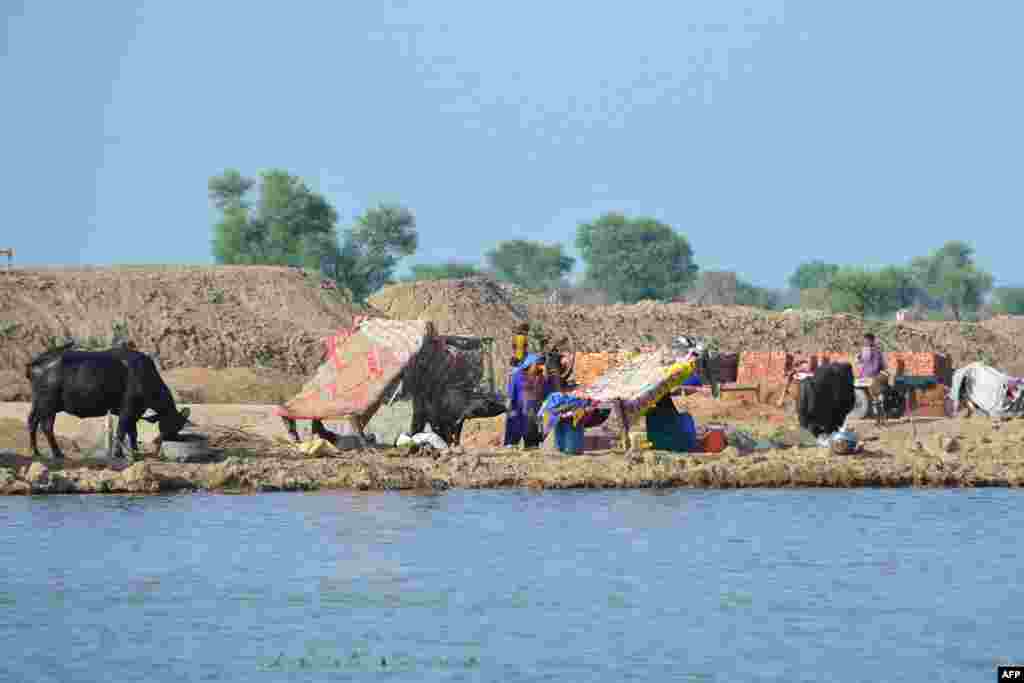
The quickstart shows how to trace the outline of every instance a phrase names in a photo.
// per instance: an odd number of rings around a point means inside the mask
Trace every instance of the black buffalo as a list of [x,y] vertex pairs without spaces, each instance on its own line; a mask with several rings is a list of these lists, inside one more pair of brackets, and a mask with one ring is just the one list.
[[799,424],[816,436],[833,433],[840,430],[855,404],[853,367],[848,363],[828,363],[819,366],[812,377],[802,380],[800,385],[799,412]]
[[459,444],[465,419],[495,417],[504,413],[506,409],[505,403],[496,396],[482,391],[480,387],[484,376],[482,340],[477,338],[446,335],[432,338],[403,375],[404,390],[411,396],[413,412],[409,434],[421,433],[429,422],[433,432],[450,445]]
[[457,387],[442,387],[434,391],[413,394],[413,414],[410,434],[421,433],[429,422],[433,431],[450,445],[460,444],[464,422],[468,419],[495,417],[507,412],[505,403],[490,395],[482,394],[471,394]]
[[[32,403],[28,421],[30,444],[33,456],[40,457],[36,437],[37,429],[41,426],[55,458],[64,458],[53,432],[56,415],[63,411],[80,418],[101,417],[111,413],[119,416],[115,454],[122,455],[123,440],[127,435],[131,450],[137,450],[137,420],[142,419],[159,424],[161,440],[172,440],[188,422],[188,409],[178,410],[170,390],[160,376],[154,362],[145,354],[125,347],[95,352],[73,351],[67,346],[40,354],[27,365],[26,374],[32,385]],[[143,416],[150,409],[155,414]]]
[[[459,443],[464,422],[468,419],[494,417],[505,413],[506,404],[491,395],[472,395],[458,387],[446,387],[428,391],[417,392],[412,398],[413,414],[410,433],[423,432],[428,422],[434,432],[450,445]],[[312,419],[312,434],[333,443],[338,443],[338,434],[326,429],[321,419]],[[300,442],[296,421],[292,418],[281,416],[287,431],[294,442]]]

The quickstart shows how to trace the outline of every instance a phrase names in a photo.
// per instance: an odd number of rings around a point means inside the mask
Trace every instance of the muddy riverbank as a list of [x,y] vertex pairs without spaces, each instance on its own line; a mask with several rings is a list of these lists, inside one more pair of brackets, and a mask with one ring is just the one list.
[[259,491],[376,490],[525,487],[542,489],[689,487],[720,488],[774,487],[1019,487],[1024,481],[1024,421],[1016,420],[993,429],[991,423],[957,433],[939,429],[909,439],[898,430],[869,438],[862,453],[841,457],[811,446],[785,446],[743,453],[732,447],[718,455],[609,451],[570,457],[542,451],[519,451],[510,449],[472,450],[455,449],[418,455],[394,448],[313,458],[279,452],[267,456],[238,447],[219,453],[217,462],[190,464],[167,463],[149,455],[140,460],[109,463],[68,457],[64,463],[48,459],[33,461],[23,455],[9,452],[0,457],[0,494],[87,493],[162,493],[183,491],[255,492]]
[[[42,439],[43,459],[31,459],[23,417],[29,406],[0,403],[0,494],[93,493],[160,493],[178,491],[255,492],[259,491],[378,490],[527,487],[548,489],[686,487],[721,488],[768,487],[938,487],[1021,486],[1024,481],[1024,418],[997,422],[981,417],[949,419],[921,418],[912,424],[904,420],[878,427],[867,421],[854,425],[862,439],[862,452],[843,457],[809,444],[808,435],[797,428],[794,420],[752,419],[741,427],[770,448],[742,452],[733,446],[718,454],[680,454],[652,451],[601,451],[570,457],[545,449],[527,451],[489,446],[415,452],[390,447],[356,452],[323,451],[310,458],[283,440],[284,430],[269,406],[195,406],[194,418],[213,449],[209,463],[187,464],[164,461],[153,444],[147,423],[140,423],[143,450],[138,459],[113,461],[91,457],[102,432],[102,420],[79,420],[62,414],[58,419],[57,436],[67,456],[63,462],[49,458]],[[395,414],[396,426],[406,418]]]

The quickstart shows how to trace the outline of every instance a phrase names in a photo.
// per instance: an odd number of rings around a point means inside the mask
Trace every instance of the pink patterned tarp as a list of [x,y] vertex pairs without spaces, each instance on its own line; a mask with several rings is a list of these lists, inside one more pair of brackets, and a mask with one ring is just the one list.
[[357,415],[365,425],[384,399],[385,391],[395,386],[400,376],[415,358],[433,332],[432,324],[425,321],[398,321],[379,318],[357,320],[355,329],[343,329],[325,339],[326,358],[313,376],[298,394],[276,410],[278,415],[295,419],[338,419]]

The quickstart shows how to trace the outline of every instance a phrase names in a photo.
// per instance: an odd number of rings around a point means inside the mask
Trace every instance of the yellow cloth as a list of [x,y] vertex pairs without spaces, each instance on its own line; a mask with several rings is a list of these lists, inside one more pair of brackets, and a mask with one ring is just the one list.
[[313,457],[319,454],[326,449],[328,452],[336,452],[337,450],[334,445],[320,437],[314,437],[313,439],[296,445],[296,448],[303,454],[309,457]]
[[579,408],[572,412],[572,424],[574,428],[578,427],[580,423],[584,417],[586,412],[584,408]]
[[689,360],[676,362],[664,370],[664,377],[672,379],[664,384],[654,396],[644,405],[640,411],[640,415],[643,416],[652,409],[667,395],[676,388],[681,385],[692,375],[696,367],[696,360]]
[[526,335],[516,335],[513,337],[514,357],[517,363],[522,362],[525,358],[527,354],[528,339]]

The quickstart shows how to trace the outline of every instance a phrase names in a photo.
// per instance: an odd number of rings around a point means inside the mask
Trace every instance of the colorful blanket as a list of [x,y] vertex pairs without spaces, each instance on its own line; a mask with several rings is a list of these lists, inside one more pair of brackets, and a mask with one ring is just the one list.
[[670,352],[662,350],[638,355],[607,372],[592,383],[573,392],[576,397],[587,399],[598,404],[621,400],[627,416],[644,415],[666,395],[684,383],[695,371],[697,360],[692,357],[682,360]]
[[350,416],[359,416],[363,425],[367,422],[385,398],[385,392],[395,387],[403,372],[417,356],[428,339],[432,337],[432,325],[425,321],[397,321],[378,318],[357,319],[355,328],[342,330],[325,339],[325,358],[316,372],[297,395],[275,410],[278,415],[295,419],[338,419]]
[[578,426],[586,416],[597,408],[590,400],[569,394],[554,392],[547,397],[541,406],[538,413],[544,434],[548,434],[556,425],[560,419],[571,419],[574,428]]

